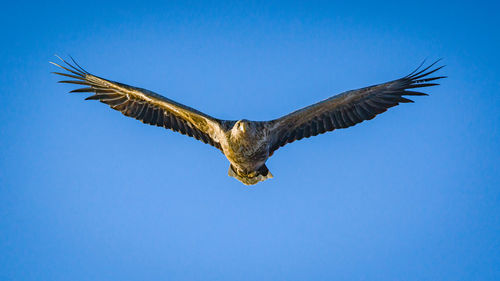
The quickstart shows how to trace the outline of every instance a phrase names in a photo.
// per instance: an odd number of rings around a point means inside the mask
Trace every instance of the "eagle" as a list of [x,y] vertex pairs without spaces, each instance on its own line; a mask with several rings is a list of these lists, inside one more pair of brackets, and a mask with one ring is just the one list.
[[427,94],[416,90],[420,88],[438,85],[435,81],[447,77],[431,75],[445,66],[436,66],[440,59],[425,67],[423,62],[412,72],[406,76],[392,81],[341,93],[314,104],[295,111],[282,117],[270,121],[230,120],[219,119],[145,89],[116,82],[91,74],[84,69],[71,57],[72,64],[59,57],[62,63],[49,62],[65,71],[52,73],[72,79],[57,82],[82,85],[84,88],[73,89],[70,93],[93,93],[84,100],[97,100],[124,114],[148,124],[166,128],[197,139],[218,149],[226,156],[230,163],[228,174],[246,185],[253,185],[274,177],[264,163],[279,148],[292,142],[338,129],[348,128],[364,121],[373,119],[375,116],[400,103],[409,103],[414,102],[404,96],[426,96]]

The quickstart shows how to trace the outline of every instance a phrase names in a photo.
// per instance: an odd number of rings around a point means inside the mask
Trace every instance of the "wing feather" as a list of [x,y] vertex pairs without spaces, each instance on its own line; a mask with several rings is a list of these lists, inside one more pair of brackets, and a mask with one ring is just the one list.
[[97,100],[108,105],[112,108],[121,112],[125,115],[141,121],[146,124],[160,126],[192,137],[217,148],[221,150],[221,136],[224,134],[221,120],[214,118],[187,106],[178,103],[148,90],[112,81],[93,75],[86,71],[71,58],[74,65],[58,57],[67,65],[65,66],[51,62],[54,65],[67,71],[69,73],[57,72],[52,73],[71,78],[76,80],[62,80],[58,83],[66,83],[86,86],[70,91],[73,93],[95,93],[85,99],[88,100]]
[[377,115],[384,112],[389,108],[397,105],[400,103],[411,103],[414,101],[403,96],[424,96],[428,94],[408,89],[414,89],[439,85],[438,83],[428,83],[447,77],[445,76],[428,77],[445,66],[441,66],[432,68],[439,60],[422,69],[423,63],[411,73],[404,77],[393,81],[364,88],[345,92],[337,95],[315,104],[296,111],[280,118],[267,122],[267,126],[270,131],[271,140],[270,151],[271,155],[278,148],[294,141],[313,136],[337,129],[345,128],[353,126],[366,120],[371,120]]

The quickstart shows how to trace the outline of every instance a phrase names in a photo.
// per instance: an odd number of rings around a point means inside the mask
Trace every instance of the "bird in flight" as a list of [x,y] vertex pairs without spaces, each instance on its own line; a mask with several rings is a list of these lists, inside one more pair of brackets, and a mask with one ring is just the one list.
[[422,67],[424,63],[407,76],[388,82],[359,89],[344,92],[276,119],[268,121],[232,120],[223,120],[210,116],[190,107],[181,104],[148,90],[105,79],[89,73],[71,58],[73,65],[58,57],[64,64],[51,63],[67,72],[52,72],[75,80],[63,80],[58,82],[85,86],[71,91],[72,92],[94,93],[85,100],[97,100],[124,114],[148,124],[166,128],[194,138],[217,148],[226,156],[230,163],[228,174],[246,185],[252,185],[273,177],[265,164],[267,160],[279,148],[291,142],[338,129],[351,127],[366,120],[372,119],[377,115],[400,103],[409,103],[413,101],[403,96],[423,96],[428,95],[414,89],[438,85],[435,81],[447,76],[429,76],[445,66],[435,66],[439,60],[426,67]]

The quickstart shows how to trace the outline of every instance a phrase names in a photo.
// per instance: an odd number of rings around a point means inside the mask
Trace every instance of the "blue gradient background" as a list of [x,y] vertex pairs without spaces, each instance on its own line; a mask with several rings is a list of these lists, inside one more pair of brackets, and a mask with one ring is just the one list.
[[[2,6],[0,61],[0,280],[500,280],[500,134],[499,5],[489,1],[459,2],[414,2],[333,4],[328,2],[136,2],[105,3],[88,1],[37,3],[19,2]],[[129,119],[99,103],[83,101],[83,95],[66,93],[73,87],[57,84],[50,61],[54,53],[74,56],[88,71],[107,78],[150,89],[219,118],[263,120],[277,117],[340,92],[390,80],[406,75],[426,57],[433,60],[442,56],[447,67],[440,73],[449,76],[440,86],[429,89],[430,97],[416,97],[416,103],[396,107],[371,121],[282,147],[267,163],[275,178],[249,188],[227,176],[228,160],[212,147],[178,134]]]

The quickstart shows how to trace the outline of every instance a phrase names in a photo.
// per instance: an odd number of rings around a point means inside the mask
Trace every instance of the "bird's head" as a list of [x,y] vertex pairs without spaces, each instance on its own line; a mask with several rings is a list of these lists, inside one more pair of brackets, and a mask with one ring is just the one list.
[[241,134],[246,134],[251,133],[252,129],[252,123],[247,120],[243,119],[236,122],[232,129],[232,134],[240,135]]

